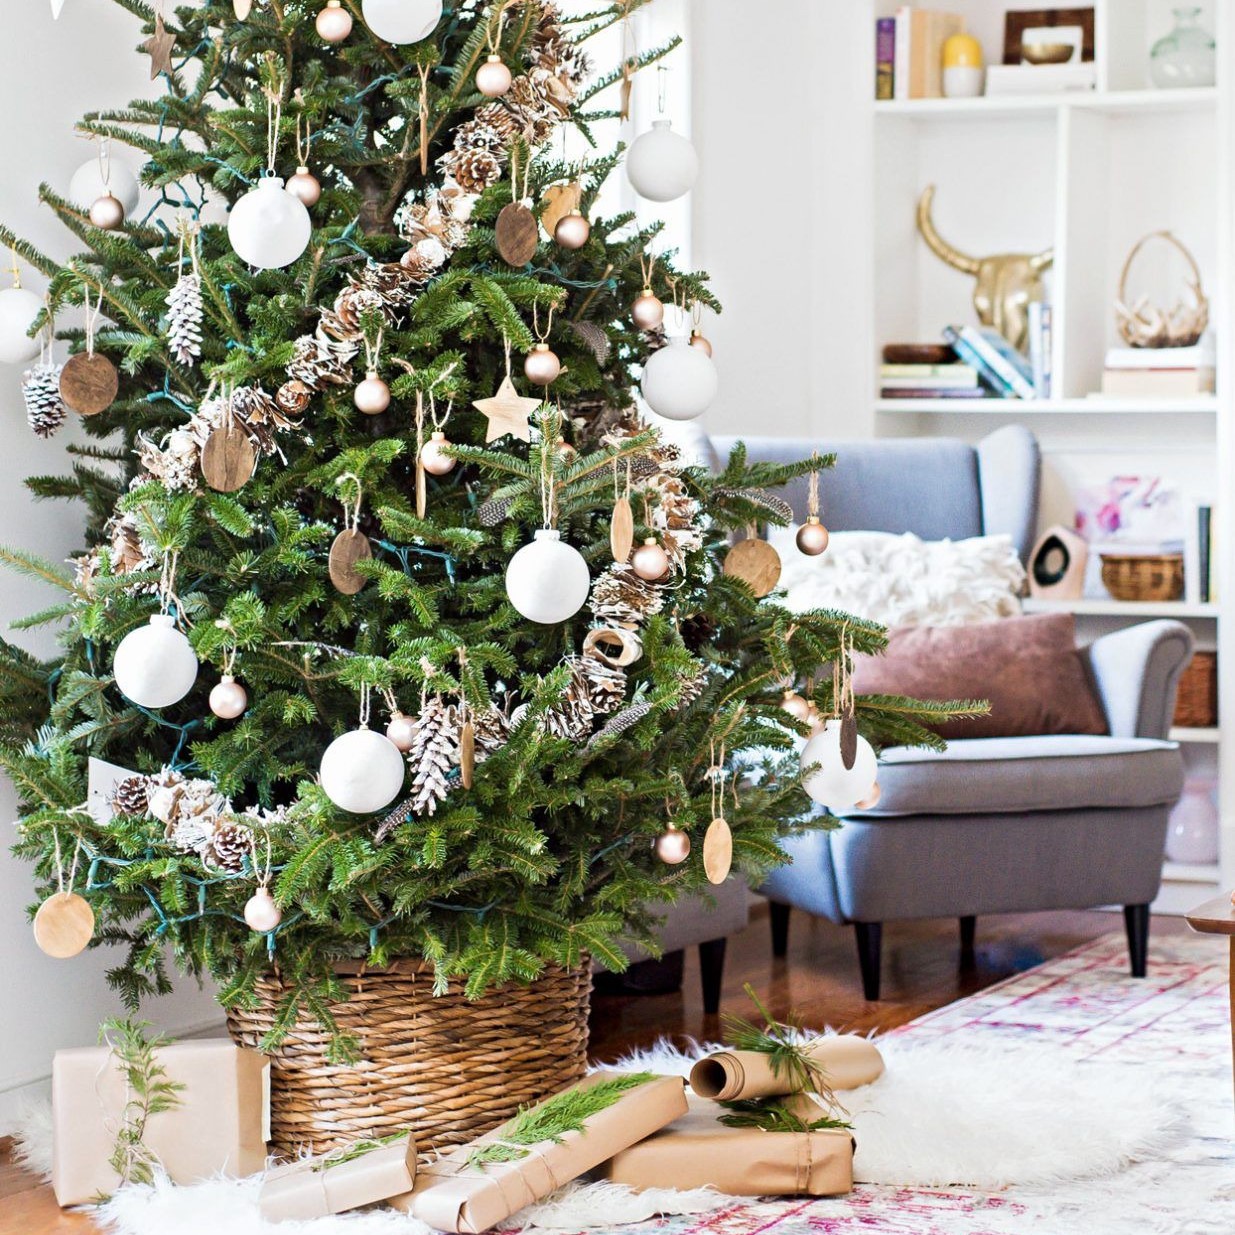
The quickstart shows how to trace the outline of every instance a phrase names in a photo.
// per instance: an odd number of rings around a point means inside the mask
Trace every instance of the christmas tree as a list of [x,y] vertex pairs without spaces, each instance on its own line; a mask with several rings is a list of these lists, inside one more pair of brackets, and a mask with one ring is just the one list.
[[[774,580],[729,558],[733,533],[792,518],[776,488],[831,461],[750,465],[740,447],[715,477],[686,460],[637,414],[637,370],[662,354],[675,369],[674,414],[693,415],[713,376],[703,340],[666,339],[660,313],[716,305],[704,278],[657,256],[660,228],[593,216],[599,188],[622,162],[622,149],[564,163],[552,141],[565,125],[585,134],[617,112],[598,100],[673,49],[658,46],[592,77],[586,39],[629,18],[644,0],[624,0],[572,21],[547,0],[437,1],[218,0],[167,11],[139,0],[115,0],[142,19],[162,97],[83,119],[81,132],[143,153],[140,181],[157,200],[144,214],[122,199],[119,164],[100,148],[101,190],[89,207],[43,185],[40,196],[83,246],[61,266],[1,227],[0,237],[50,282],[31,338],[80,305],[85,326],[57,334],[73,353],[63,370],[47,350],[25,383],[32,428],[53,434],[68,409],[83,414],[92,445],[73,449],[70,473],[29,480],[34,496],[83,503],[87,541],[71,572],[8,549],[5,562],[60,589],[62,600],[26,623],[62,626],[62,655],[44,664],[6,643],[0,650],[1,759],[23,799],[17,851],[35,861],[40,898],[73,881],[94,913],[94,939],[127,948],[111,976],[130,1002],[169,986],[165,963],[219,979],[224,1003],[242,1003],[273,963],[293,988],[287,1019],[304,1009],[328,1022],[333,964],[421,957],[473,995],[593,956],[620,970],[623,940],[653,940],[657,908],[726,875],[723,835],[705,857],[704,830],[723,816],[737,867],[752,881],[783,859],[777,839],[811,821],[796,748],[812,723],[795,685],[826,715],[845,711],[848,658],[883,646],[878,626],[835,612],[790,613],[765,595]],[[856,722],[871,742],[934,742],[919,721],[954,709],[888,698],[856,700]],[[128,770],[93,814],[83,811],[91,756]]]

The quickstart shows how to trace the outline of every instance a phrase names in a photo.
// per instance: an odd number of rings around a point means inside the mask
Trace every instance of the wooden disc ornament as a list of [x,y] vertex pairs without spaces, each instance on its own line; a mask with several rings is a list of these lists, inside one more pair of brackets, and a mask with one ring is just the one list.
[[34,918],[33,931],[37,946],[47,955],[59,959],[68,959],[81,953],[88,945],[93,937],[95,920],[93,910],[84,898],[72,891],[56,891],[41,904]]
[[728,551],[723,564],[723,573],[746,583],[757,598],[765,597],[775,588],[781,576],[781,561],[778,553],[770,543],[752,535],[736,544]]
[[465,789],[471,789],[473,784],[475,764],[475,736],[474,727],[469,717],[461,726],[459,742],[460,770],[461,785]]
[[706,876],[713,885],[723,884],[728,877],[732,866],[732,833],[729,825],[723,817],[717,816],[710,824],[705,835],[703,850],[703,863]]
[[842,764],[846,771],[851,771],[855,764],[857,756],[857,749],[858,729],[855,715],[852,709],[847,709],[841,718],[840,737],[840,753]]
[[249,435],[234,421],[216,428],[211,432],[202,449],[200,463],[202,474],[208,485],[217,492],[230,493],[239,490],[252,478],[257,465],[257,451]]
[[630,496],[631,482],[629,460],[626,469],[625,493],[619,493],[618,486],[617,464],[615,460],[614,465],[614,486],[615,496],[610,533],[610,542],[611,552],[615,562],[622,565],[629,561],[634,545],[634,522]]
[[61,398],[68,407],[82,416],[92,416],[105,411],[115,400],[119,387],[119,374],[113,363],[106,357],[96,352],[86,351],[71,356],[62,367],[59,386]]
[[340,532],[333,541],[329,554],[328,563],[329,576],[336,589],[344,595],[354,595],[360,592],[367,583],[367,579],[355,569],[357,563],[372,560],[372,550],[368,537],[354,527]]
[[506,263],[513,267],[524,267],[534,258],[539,242],[539,233],[537,221],[532,211],[522,202],[512,202],[504,207],[499,214],[495,226],[495,242],[498,253]]

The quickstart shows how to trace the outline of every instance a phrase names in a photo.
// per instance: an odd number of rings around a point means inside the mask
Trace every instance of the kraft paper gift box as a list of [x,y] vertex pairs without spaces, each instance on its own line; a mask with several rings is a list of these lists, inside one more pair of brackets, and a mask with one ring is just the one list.
[[325,1155],[275,1169],[263,1181],[259,1195],[259,1206],[262,1217],[269,1221],[309,1220],[334,1215],[382,1201],[411,1190],[416,1176],[416,1144],[410,1133],[393,1144],[376,1146],[362,1152]]
[[[509,1123],[419,1169],[413,1191],[388,1202],[437,1230],[472,1235],[486,1230],[594,1168],[620,1150],[643,1139],[680,1117],[687,1109],[683,1079],[676,1077],[655,1077],[621,1095],[609,1107],[587,1118],[583,1131],[568,1131],[558,1140],[513,1148],[526,1154],[512,1161],[469,1165],[470,1156],[493,1142],[501,1143]],[[600,1072],[589,1076],[575,1088],[586,1088],[624,1074]]]
[[[775,1071],[767,1054],[756,1051],[733,1050],[714,1053],[697,1062],[690,1073],[690,1087],[696,1095],[718,1101],[765,1098],[789,1094],[795,1089],[794,1077],[784,1069]],[[804,1053],[819,1070],[823,1080],[833,1091],[859,1088],[876,1080],[884,1072],[884,1062],[877,1048],[867,1039],[854,1035],[826,1035],[803,1044]]]
[[725,1109],[712,1102],[692,1096],[687,1114],[643,1141],[615,1155],[599,1169],[608,1180],[640,1190],[655,1188],[690,1189],[709,1186],[723,1193],[738,1196],[838,1196],[852,1190],[854,1141],[847,1130],[827,1130],[807,1133],[769,1132],[754,1128],[730,1128],[718,1122]]
[[[174,1182],[182,1185],[219,1174],[242,1177],[264,1168],[269,1125],[269,1061],[260,1053],[236,1047],[229,1039],[181,1042],[158,1049],[154,1056],[170,1081],[184,1086],[174,1109],[149,1116],[142,1142]],[[110,1164],[128,1097],[123,1069],[108,1047],[61,1050],[54,1056],[52,1090],[53,1124],[52,1188],[61,1207],[89,1203],[114,1192],[121,1180]]]

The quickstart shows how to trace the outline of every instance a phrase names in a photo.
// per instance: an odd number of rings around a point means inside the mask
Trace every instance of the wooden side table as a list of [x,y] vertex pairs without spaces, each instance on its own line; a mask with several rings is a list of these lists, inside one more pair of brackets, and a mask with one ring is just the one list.
[[1235,908],[1230,897],[1221,896],[1203,904],[1185,916],[1190,927],[1197,932],[1228,936],[1230,940],[1230,982],[1232,1021],[1232,1044],[1235,1052]]

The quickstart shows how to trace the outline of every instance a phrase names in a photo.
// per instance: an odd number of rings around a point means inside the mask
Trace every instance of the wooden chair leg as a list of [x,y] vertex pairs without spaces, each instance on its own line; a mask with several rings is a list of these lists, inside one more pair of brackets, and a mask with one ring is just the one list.
[[863,989],[865,998],[870,1001],[878,1001],[880,996],[881,976],[881,951],[882,923],[855,922],[854,924]]
[[1147,903],[1124,906],[1124,913],[1132,977],[1143,978],[1147,976],[1147,958],[1150,923],[1150,907]]
[[719,1009],[723,978],[723,973],[727,942],[726,938],[721,938],[700,943],[698,948],[700,961],[703,1004],[705,1015],[715,1015]]
[[791,905],[775,902],[769,902],[769,907],[773,957],[782,958],[787,955],[788,936]]

